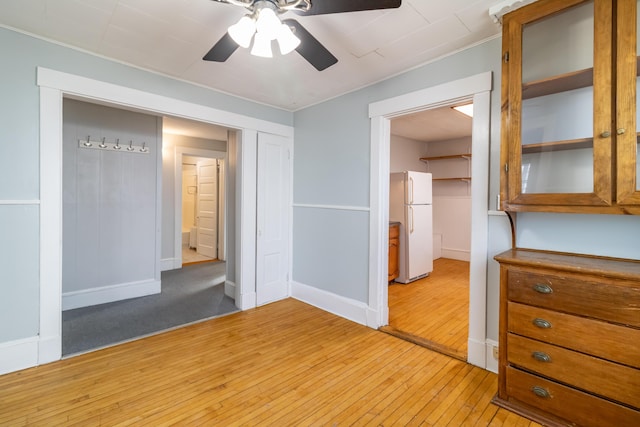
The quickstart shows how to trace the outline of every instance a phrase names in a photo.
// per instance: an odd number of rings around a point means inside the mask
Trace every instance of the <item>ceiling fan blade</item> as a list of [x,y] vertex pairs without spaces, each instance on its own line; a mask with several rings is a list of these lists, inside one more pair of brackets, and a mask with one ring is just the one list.
[[285,19],[281,21],[293,28],[293,33],[302,41],[295,50],[312,65],[319,71],[321,71],[333,65],[338,62],[337,58],[330,53],[325,47],[302,26],[296,21],[292,19]]
[[305,16],[348,12],[374,10],[394,8],[400,7],[402,2],[401,0],[317,0],[312,2],[310,10],[305,12],[301,11],[297,11],[298,14]]
[[222,62],[226,61],[235,51],[239,46],[229,35],[227,31],[223,36],[209,51],[203,58],[203,60],[211,61]]

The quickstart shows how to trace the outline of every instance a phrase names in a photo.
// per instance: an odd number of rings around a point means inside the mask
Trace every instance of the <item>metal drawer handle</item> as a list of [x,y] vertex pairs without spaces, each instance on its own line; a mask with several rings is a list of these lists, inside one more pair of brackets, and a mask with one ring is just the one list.
[[535,351],[532,353],[532,357],[538,361],[547,363],[551,362],[551,359],[549,355],[543,352]]
[[551,396],[549,392],[549,391],[542,387],[538,386],[533,386],[531,390],[531,391],[539,397],[544,398],[550,398]]
[[540,328],[547,329],[551,328],[551,323],[543,319],[539,318],[535,318],[532,322],[534,325]]
[[543,294],[551,294],[553,291],[551,287],[549,285],[540,283],[536,283],[535,285],[534,283],[533,289],[537,292]]

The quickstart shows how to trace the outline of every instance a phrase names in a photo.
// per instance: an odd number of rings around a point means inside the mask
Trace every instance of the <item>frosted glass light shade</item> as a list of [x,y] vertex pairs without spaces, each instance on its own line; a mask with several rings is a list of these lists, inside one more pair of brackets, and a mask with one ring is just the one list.
[[294,35],[290,27],[286,24],[281,24],[278,30],[277,41],[278,39],[279,48],[282,55],[286,55],[295,49],[299,45],[301,41],[298,37]]
[[263,8],[259,10],[256,26],[257,31],[270,40],[273,40],[277,38],[278,33],[281,23],[273,10],[269,8]]
[[228,28],[228,32],[232,39],[240,46],[244,48],[248,48],[251,42],[252,37],[256,31],[256,24],[254,20],[248,16],[243,16],[237,23],[233,25]]
[[271,39],[265,37],[262,33],[258,31],[255,35],[253,45],[251,52],[252,55],[263,57],[270,58],[272,57],[271,44]]

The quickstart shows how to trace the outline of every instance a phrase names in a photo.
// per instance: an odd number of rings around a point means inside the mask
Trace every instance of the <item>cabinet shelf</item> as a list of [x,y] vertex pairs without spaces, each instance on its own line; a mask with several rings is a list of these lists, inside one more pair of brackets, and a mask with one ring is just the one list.
[[[588,87],[593,85],[593,68],[590,68],[581,70],[559,75],[522,84],[522,99],[528,99]],[[640,57],[637,57],[636,64],[636,76],[640,75]]]
[[471,154],[458,154],[454,155],[450,155],[431,157],[421,157],[420,160],[426,162],[433,160],[437,160],[458,159],[469,159],[471,158]]
[[569,150],[587,148],[593,148],[593,138],[581,138],[579,139],[547,142],[523,145],[522,148],[522,153],[527,154],[544,152],[557,151]]
[[[568,140],[548,142],[539,143],[523,145],[522,148],[522,154],[530,154],[534,153],[558,151],[578,149],[589,148],[593,148],[593,138],[580,138],[578,139]],[[639,145],[640,143],[640,131],[636,137]]]

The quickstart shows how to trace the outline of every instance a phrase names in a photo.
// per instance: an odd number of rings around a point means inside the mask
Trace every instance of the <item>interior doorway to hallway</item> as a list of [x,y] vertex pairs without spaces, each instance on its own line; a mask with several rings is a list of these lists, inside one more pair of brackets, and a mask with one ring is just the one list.
[[[219,244],[218,236],[224,231],[224,224],[222,212],[224,212],[224,201],[219,196],[224,193],[221,189],[224,185],[224,176],[220,173],[225,161],[220,159],[182,155],[182,195],[181,199],[182,217],[182,231],[181,250],[183,266],[218,260]],[[224,254],[224,250],[220,250],[220,254]]]

